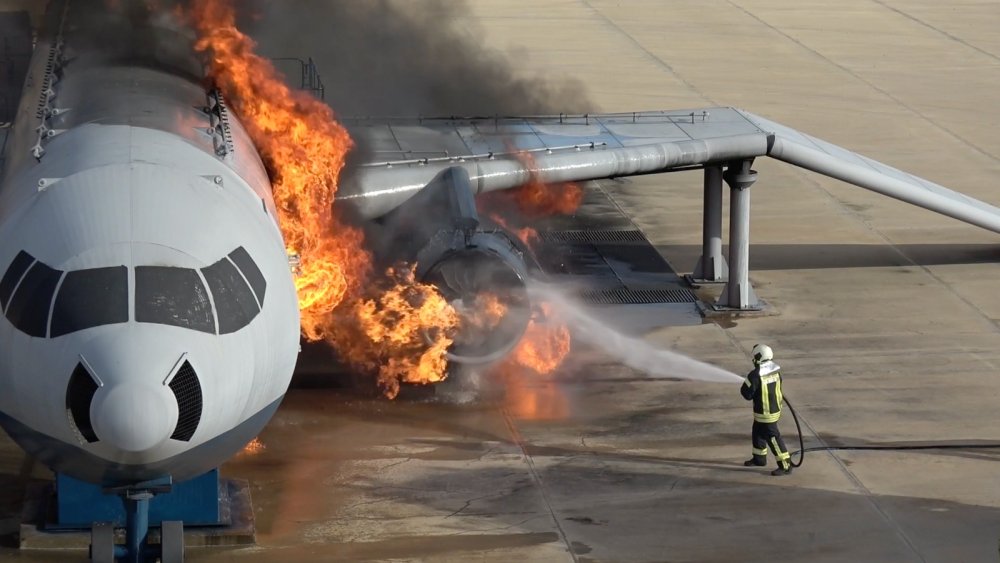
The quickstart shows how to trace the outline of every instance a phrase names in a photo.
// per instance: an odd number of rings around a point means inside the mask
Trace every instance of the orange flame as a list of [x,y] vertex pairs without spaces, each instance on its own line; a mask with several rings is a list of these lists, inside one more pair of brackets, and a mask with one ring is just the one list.
[[537,165],[531,153],[521,151],[515,153],[519,161],[529,172],[529,178],[527,182],[513,191],[512,196],[519,210],[524,214],[530,216],[544,216],[560,214],[571,214],[578,210],[583,200],[583,190],[578,184],[573,182],[546,184],[540,180],[537,171]]
[[491,213],[489,216],[495,223],[512,233],[527,246],[531,248],[533,244],[541,240],[538,231],[532,227],[516,228],[512,227],[508,221],[496,213]]
[[511,190],[490,192],[477,197],[477,208],[481,214],[487,214],[500,225],[513,232],[526,244],[537,238],[537,231],[529,227],[518,229],[510,226],[510,216],[515,214],[530,219],[554,215],[563,215],[575,213],[582,204],[584,193],[579,184],[572,182],[546,184],[540,180],[535,159],[530,152],[521,151],[513,153],[528,172],[529,176],[527,182]]
[[425,384],[439,382],[446,378],[446,351],[453,341],[449,335],[458,324],[458,314],[432,286],[415,281],[413,267],[400,270],[390,269],[388,273],[388,283],[393,284],[374,298],[351,302],[348,306],[351,312],[332,327],[331,339],[341,356],[354,365],[376,374],[379,387],[387,398],[396,398],[402,383]]
[[308,339],[317,340],[325,336],[330,313],[371,271],[371,258],[363,249],[363,235],[358,229],[340,224],[333,215],[332,204],[339,175],[352,142],[329,108],[308,94],[290,90],[280,79],[269,61],[253,53],[253,41],[235,28],[233,8],[227,3],[213,0],[200,0],[194,3],[194,18],[200,35],[195,48],[210,55],[209,66],[210,74],[238,112],[262,156],[271,167],[273,192],[286,245],[301,256],[301,272],[296,281],[300,304],[303,332]]
[[533,420],[559,419],[568,415],[569,403],[562,390],[550,377],[562,363],[570,351],[570,332],[566,325],[551,316],[551,306],[542,302],[540,306],[543,318],[532,318],[523,337],[509,357],[495,367],[493,374],[505,382],[505,405],[515,417]]
[[[528,182],[508,192],[492,192],[479,197],[477,202],[480,213],[486,212],[493,221],[519,238],[533,253],[535,244],[541,241],[538,230],[527,226],[520,228],[512,226],[512,221],[503,215],[520,215],[529,219],[543,216],[574,213],[583,201],[583,189],[575,183],[544,184],[537,174],[537,165],[531,153],[519,150],[515,155],[529,173]],[[505,363],[525,367],[538,374],[548,374],[556,370],[569,353],[571,340],[569,328],[557,321],[541,322],[531,318],[524,336]],[[541,307],[545,318],[551,315],[550,306],[542,302]],[[510,371],[510,365],[500,365],[500,371]]]
[[[229,0],[194,0],[189,16],[199,34],[195,49],[207,55],[209,74],[240,117],[268,167],[285,245],[299,258],[295,281],[299,300],[302,334],[309,340],[327,340],[348,363],[377,375],[388,397],[395,396],[400,381],[423,383],[444,380],[449,333],[456,323],[457,315],[433,287],[416,283],[411,268],[390,269],[383,280],[371,280],[373,265],[361,230],[346,223],[333,207],[339,176],[352,143],[346,130],[337,122],[331,109],[310,95],[288,89],[270,62],[254,53],[254,42],[236,27],[234,9]],[[429,345],[425,339],[428,328],[437,328]],[[372,296],[372,288],[383,292]]]
[[498,295],[486,292],[483,292],[476,295],[473,302],[469,308],[468,306],[461,316],[461,320],[464,326],[468,326],[475,329],[492,329],[498,326],[509,308],[500,300]]
[[245,445],[243,449],[240,453],[247,456],[253,456],[258,454],[265,450],[266,448],[265,444],[258,437],[254,437],[250,442]]
[[483,293],[476,296],[476,308],[484,312],[485,318],[485,324],[488,326],[496,326],[506,313],[508,307],[502,303],[497,295],[489,293]]
[[510,360],[539,374],[547,374],[553,372],[563,361],[570,351],[571,344],[570,331],[565,324],[551,318],[551,306],[546,303],[538,303],[546,320],[530,319],[523,338],[512,352]]

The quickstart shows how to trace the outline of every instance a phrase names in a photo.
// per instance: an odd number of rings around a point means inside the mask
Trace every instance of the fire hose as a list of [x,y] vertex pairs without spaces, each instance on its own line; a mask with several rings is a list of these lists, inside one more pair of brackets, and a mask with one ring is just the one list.
[[1000,443],[970,444],[963,444],[956,442],[938,442],[916,445],[901,445],[879,444],[830,446],[826,445],[822,446],[805,447],[803,434],[798,416],[791,402],[784,395],[784,402],[788,407],[795,422],[800,448],[797,452],[792,452],[792,460],[796,454],[800,454],[797,462],[791,460],[791,465],[796,468],[802,467],[806,452],[819,451],[850,450],[904,451],[909,450],[928,450],[967,449],[1000,449]]

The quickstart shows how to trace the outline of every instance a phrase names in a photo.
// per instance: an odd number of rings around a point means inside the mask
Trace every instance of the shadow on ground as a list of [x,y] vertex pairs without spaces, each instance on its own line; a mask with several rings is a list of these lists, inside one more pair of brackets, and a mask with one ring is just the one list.
[[[912,244],[882,245],[860,244],[750,244],[750,270],[784,270],[895,267],[974,264],[1000,262],[1000,245],[980,244]],[[657,250],[682,268],[693,266],[701,252],[701,246],[689,245],[656,245]],[[723,255],[728,257],[728,247],[724,246]]]

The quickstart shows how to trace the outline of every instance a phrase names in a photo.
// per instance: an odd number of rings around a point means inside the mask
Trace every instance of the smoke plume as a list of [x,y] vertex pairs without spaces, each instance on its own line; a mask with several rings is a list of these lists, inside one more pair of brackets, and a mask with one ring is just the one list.
[[[314,57],[326,87],[326,101],[339,115],[509,115],[592,111],[592,106],[579,83],[564,77],[548,78],[518,76],[503,53],[483,46],[466,2],[459,0],[252,0],[240,4],[242,24],[259,43],[261,53],[269,57]],[[296,83],[298,70],[294,65],[283,68]]]
[[158,67],[185,75],[194,80],[201,80],[202,66],[193,49],[194,34],[177,16],[177,10],[186,4],[181,0],[77,0],[69,4],[69,9],[64,22],[59,4],[54,3],[49,7],[45,23],[46,33],[53,34],[61,27],[74,52],[77,67],[92,64],[129,64]]

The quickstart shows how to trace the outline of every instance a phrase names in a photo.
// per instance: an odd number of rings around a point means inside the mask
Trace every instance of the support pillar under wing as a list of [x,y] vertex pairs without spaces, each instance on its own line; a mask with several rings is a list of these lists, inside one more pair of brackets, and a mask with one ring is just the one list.
[[723,173],[721,165],[706,165],[704,169],[704,196],[702,253],[698,260],[691,277],[695,283],[722,283],[726,281],[729,275],[728,266],[722,253],[722,190]]
[[730,212],[729,279],[714,307],[717,310],[731,310],[752,311],[761,309],[760,303],[749,281],[750,211],[750,189],[757,179],[757,172],[751,169],[753,159],[730,163],[723,177],[730,186]]

